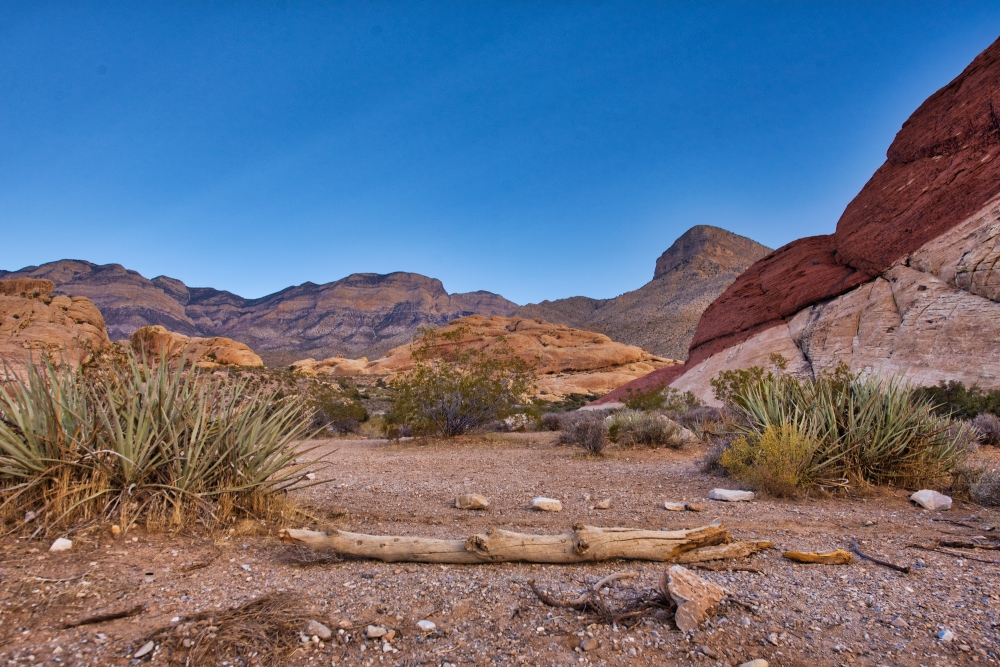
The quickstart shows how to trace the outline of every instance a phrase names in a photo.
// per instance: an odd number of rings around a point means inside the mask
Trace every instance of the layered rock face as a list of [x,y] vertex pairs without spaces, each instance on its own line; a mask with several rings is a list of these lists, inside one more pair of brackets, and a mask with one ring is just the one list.
[[922,385],[953,379],[987,388],[1000,388],[1000,276],[993,270],[1000,256],[1000,121],[995,110],[1000,106],[1000,40],[977,57],[962,74],[923,103],[900,130],[887,153],[887,160],[846,209],[833,235],[803,239],[779,249],[747,270],[706,310],[698,326],[685,368],[657,372],[632,385],[639,388],[667,382],[711,399],[708,381],[721,370],[765,364],[771,352],[786,356],[794,373],[815,374],[845,361],[856,372],[901,375]]
[[170,331],[159,325],[141,327],[131,335],[130,342],[134,350],[149,359],[165,358],[170,361],[182,361],[200,368],[215,368],[223,366],[235,366],[264,367],[261,358],[246,345],[224,337],[214,337],[210,338],[190,337]]
[[62,295],[52,296],[55,285],[52,281],[33,279],[0,280],[0,357],[15,373],[19,373],[30,360],[40,360],[44,354],[57,361],[63,360],[76,366],[109,343],[103,319],[98,309],[87,298]]
[[470,314],[510,315],[518,306],[498,295],[483,291],[449,295],[440,281],[413,273],[355,274],[341,280],[321,285],[307,283],[258,299],[245,299],[232,293],[208,288],[190,288],[180,281],[163,276],[150,280],[119,265],[95,265],[85,261],[64,260],[13,272],[0,272],[0,276],[50,279],[57,285],[57,291],[87,296],[102,310],[113,339],[127,338],[143,326],[158,325],[187,336],[206,338],[225,336],[251,346],[270,364],[286,364],[306,356],[325,357],[336,355],[376,357],[410,340],[420,326],[441,326],[454,319]]
[[634,345],[666,357],[685,358],[701,314],[748,267],[768,253],[770,249],[749,239],[716,227],[700,225],[692,228],[676,240],[657,260],[653,280],[637,290],[625,293],[613,299],[601,300],[577,297],[523,306],[514,314],[519,317],[539,318],[573,327],[606,334],[615,340]]
[[[438,331],[444,333],[460,330],[464,332],[458,344],[464,349],[488,351],[502,344],[509,345],[513,353],[534,366],[538,374],[538,388],[541,398],[556,400],[571,394],[602,394],[658,368],[680,364],[680,362],[655,356],[639,348],[618,343],[603,335],[537,320],[512,317],[486,317],[475,315],[456,320]],[[395,348],[383,357],[370,362],[365,359],[354,360],[341,357],[318,361],[309,358],[292,365],[305,374],[354,375],[381,375],[390,377],[413,368],[412,343]],[[456,343],[441,343],[442,351],[451,350]]]

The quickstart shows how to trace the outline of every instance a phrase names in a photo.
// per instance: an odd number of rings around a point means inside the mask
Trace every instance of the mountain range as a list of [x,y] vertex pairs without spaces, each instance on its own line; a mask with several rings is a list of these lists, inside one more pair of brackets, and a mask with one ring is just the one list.
[[640,288],[611,299],[575,297],[522,306],[490,292],[447,293],[440,280],[413,273],[355,274],[327,284],[303,283],[254,300],[216,289],[189,287],[175,278],[160,276],[150,279],[119,264],[98,265],[84,260],[61,260],[13,271],[0,270],[0,278],[48,279],[57,285],[54,293],[89,298],[103,314],[111,340],[124,339],[143,326],[158,325],[187,336],[202,337],[226,336],[251,347],[269,365],[284,365],[309,357],[320,359],[337,356],[378,358],[393,348],[408,343],[419,327],[444,325],[457,318],[473,315],[536,318],[598,333],[662,356],[683,359],[701,313],[748,266],[768,252],[766,247],[717,227],[696,226],[681,236],[657,261],[653,281]]

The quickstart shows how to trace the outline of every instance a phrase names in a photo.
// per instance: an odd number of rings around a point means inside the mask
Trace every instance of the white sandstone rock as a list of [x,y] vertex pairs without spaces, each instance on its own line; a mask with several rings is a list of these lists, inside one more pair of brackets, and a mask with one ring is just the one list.
[[751,501],[754,499],[754,493],[749,491],[723,489],[718,488],[710,490],[709,498],[713,500],[730,502]]
[[537,497],[533,499],[531,507],[532,506],[533,509],[541,511],[556,512],[562,511],[562,504],[560,500],[543,497]]
[[64,538],[57,538],[50,547],[49,552],[55,552],[66,551],[71,549],[73,544],[71,540]]
[[932,510],[947,510],[951,508],[952,502],[951,498],[936,491],[924,489],[914,493],[910,496],[910,500],[927,509]]

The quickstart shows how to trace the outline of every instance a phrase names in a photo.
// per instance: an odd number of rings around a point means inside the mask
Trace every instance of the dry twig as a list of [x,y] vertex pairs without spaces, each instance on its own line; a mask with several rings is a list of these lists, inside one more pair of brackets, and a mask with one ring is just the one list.
[[996,561],[976,558],[967,554],[961,553],[957,553],[938,547],[933,547],[912,543],[907,545],[907,547],[925,550],[948,555],[954,557],[979,562],[996,565],[1000,565],[1000,561]]
[[764,570],[753,566],[717,564],[713,565],[699,564],[692,564],[687,567],[700,570],[715,571],[739,571],[760,574],[764,574]]
[[911,572],[910,566],[902,566],[886,561],[881,560],[864,553],[860,549],[856,538],[852,537],[853,548],[856,554],[863,559],[888,568],[907,574]]
[[282,562],[295,566],[304,567],[316,565],[324,565],[343,562],[343,558],[339,554],[319,552],[303,545],[289,545],[281,556]]
[[63,583],[78,580],[84,578],[90,574],[90,570],[81,574],[72,577],[64,578],[49,578],[38,576],[34,577],[36,581],[47,583]]
[[67,629],[74,628],[80,626],[93,624],[135,616],[143,612],[145,607],[141,604],[124,610],[93,615],[65,623],[62,628]]

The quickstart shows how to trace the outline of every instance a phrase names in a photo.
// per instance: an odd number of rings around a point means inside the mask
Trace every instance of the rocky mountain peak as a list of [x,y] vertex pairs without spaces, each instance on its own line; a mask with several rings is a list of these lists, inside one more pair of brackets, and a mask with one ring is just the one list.
[[696,225],[680,236],[657,260],[654,272],[654,280],[676,269],[694,259],[706,260],[718,265],[721,270],[743,271],[751,263],[766,255],[770,249],[750,239],[733,233],[718,227],[707,225]]

